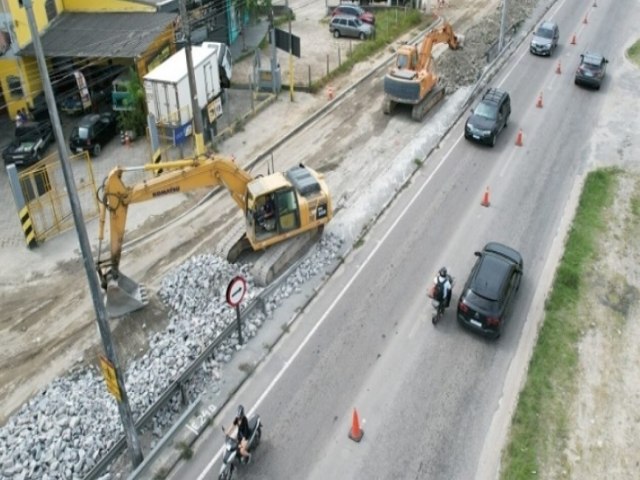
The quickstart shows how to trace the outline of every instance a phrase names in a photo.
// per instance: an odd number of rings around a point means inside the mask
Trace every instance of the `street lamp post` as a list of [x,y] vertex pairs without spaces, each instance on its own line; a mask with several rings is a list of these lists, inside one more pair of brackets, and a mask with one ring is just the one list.
[[126,438],[133,467],[137,467],[142,462],[143,457],[124,383],[124,376],[119,366],[109,327],[107,323],[107,313],[98,277],[96,272],[90,245],[68,155],[52,88],[33,11],[32,0],[23,0],[22,4],[25,9],[36,58],[44,89],[45,97],[61,162],[63,174],[81,250],[83,262],[87,276],[102,342],[106,354],[114,369],[120,398],[117,404]]
[[505,33],[507,18],[507,0],[503,0],[501,16],[500,30],[499,35],[499,45],[498,49],[499,53],[503,51],[504,45],[504,41]]

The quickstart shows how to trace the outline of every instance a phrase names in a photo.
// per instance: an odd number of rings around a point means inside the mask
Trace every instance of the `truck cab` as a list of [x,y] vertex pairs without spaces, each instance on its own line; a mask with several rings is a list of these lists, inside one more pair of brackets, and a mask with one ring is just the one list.
[[215,49],[218,62],[221,88],[229,88],[231,83],[233,65],[232,64],[232,59],[230,51],[226,44],[217,42],[204,42],[200,45],[203,47]]

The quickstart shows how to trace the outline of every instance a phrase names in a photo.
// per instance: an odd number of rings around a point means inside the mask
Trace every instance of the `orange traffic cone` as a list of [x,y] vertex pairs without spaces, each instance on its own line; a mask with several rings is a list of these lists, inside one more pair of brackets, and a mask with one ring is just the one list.
[[561,74],[561,63],[559,60],[556,68],[556,74]]
[[537,100],[536,105],[537,108],[543,108],[543,94],[541,91],[540,93]]
[[583,19],[583,24],[587,24],[588,22],[587,15],[586,13]]
[[576,38],[576,34],[574,33],[570,43],[572,45],[576,45],[577,43]]
[[358,415],[356,410],[354,407],[352,421],[352,426],[350,430],[348,435],[350,439],[356,442],[360,442],[365,432],[360,428],[359,423]]
[[515,144],[517,146],[523,146],[523,134],[522,129],[519,129],[516,139]]
[[488,185],[483,196],[483,198],[481,202],[481,205],[485,207],[489,207],[490,206],[489,193],[489,188]]

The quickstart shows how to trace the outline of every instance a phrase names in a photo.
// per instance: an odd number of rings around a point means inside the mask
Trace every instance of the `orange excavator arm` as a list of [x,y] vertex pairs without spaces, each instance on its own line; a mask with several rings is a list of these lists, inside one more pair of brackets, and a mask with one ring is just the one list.
[[461,47],[461,37],[456,36],[451,26],[447,21],[442,26],[437,29],[433,30],[426,34],[421,45],[420,52],[416,69],[418,71],[425,69],[431,60],[433,45],[440,43],[447,43],[451,49],[455,50]]

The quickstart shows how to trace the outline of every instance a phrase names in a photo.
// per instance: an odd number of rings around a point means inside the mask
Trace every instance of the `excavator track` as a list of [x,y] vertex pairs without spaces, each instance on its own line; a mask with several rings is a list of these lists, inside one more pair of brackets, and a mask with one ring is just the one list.
[[391,114],[395,106],[395,102],[391,100],[388,96],[385,96],[384,100],[383,101],[383,113],[388,115]]
[[437,86],[418,103],[413,106],[412,111],[412,119],[416,121],[422,121],[427,113],[434,107],[444,98],[445,94],[445,90],[444,86]]
[[225,259],[230,263],[247,262],[253,263],[251,270],[255,283],[262,287],[266,286],[304,254],[311,244],[315,243],[321,234],[323,227],[300,234],[260,251],[254,252],[246,236],[244,224],[239,224],[230,230],[215,248],[216,254]]
[[246,236],[246,228],[244,222],[239,222],[232,227],[217,245],[214,250],[217,255],[225,259],[231,263],[237,262],[245,251],[251,250],[251,246]]
[[271,246],[261,253],[258,260],[254,264],[252,270],[255,282],[260,286],[266,286],[297,260],[308,250],[309,246],[316,242],[322,233],[323,227],[303,233],[278,244]]

